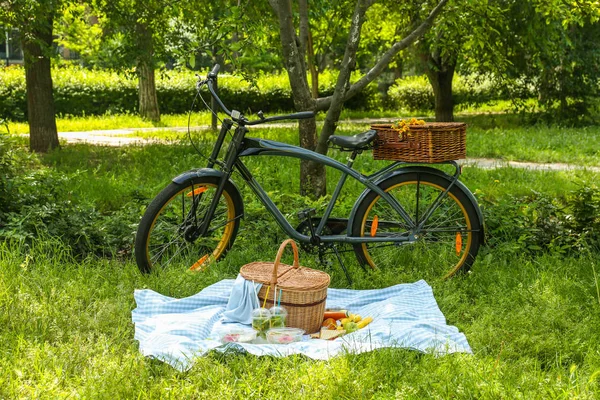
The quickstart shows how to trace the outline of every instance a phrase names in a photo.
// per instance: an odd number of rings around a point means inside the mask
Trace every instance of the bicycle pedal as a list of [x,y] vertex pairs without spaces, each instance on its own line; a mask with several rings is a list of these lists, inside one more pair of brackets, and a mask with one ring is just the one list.
[[306,219],[316,214],[316,209],[314,208],[308,208],[303,210],[302,210],[297,213],[298,218],[302,220]]

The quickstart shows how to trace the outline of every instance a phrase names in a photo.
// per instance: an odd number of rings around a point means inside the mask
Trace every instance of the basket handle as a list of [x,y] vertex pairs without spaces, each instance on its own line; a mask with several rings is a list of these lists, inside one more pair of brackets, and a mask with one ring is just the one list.
[[278,275],[277,274],[278,267],[280,263],[285,247],[289,244],[291,244],[293,251],[294,258],[293,263],[293,268],[299,268],[299,261],[297,245],[293,239],[287,239],[281,244],[277,253],[275,261],[274,260],[273,275],[271,281],[271,285],[277,284]]
[[410,148],[419,149],[421,146],[420,142],[415,141],[413,140],[409,140],[409,136],[407,132],[398,132],[399,137],[401,141],[399,142],[386,143],[385,146],[389,148],[393,148],[400,149]]

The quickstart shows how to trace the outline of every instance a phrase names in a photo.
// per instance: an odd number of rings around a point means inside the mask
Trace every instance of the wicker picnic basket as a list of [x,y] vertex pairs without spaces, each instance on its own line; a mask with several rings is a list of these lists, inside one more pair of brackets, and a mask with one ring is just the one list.
[[[300,328],[309,333],[313,333],[319,331],[322,324],[330,277],[327,273],[300,266],[299,262],[297,244],[291,239],[287,239],[281,245],[278,251],[274,262],[255,262],[244,265],[239,272],[247,280],[264,283],[258,294],[261,305],[265,300],[265,296],[268,296],[266,302],[268,308],[274,304],[275,295],[277,295],[277,302],[287,310],[286,326]],[[290,243],[292,247],[294,256],[293,266],[287,265],[280,262],[285,248]]]
[[402,132],[388,124],[375,124],[370,127],[378,132],[374,142],[373,157],[377,160],[390,160],[410,162],[435,163],[466,158],[466,123],[427,123],[422,125],[409,125],[409,132]]

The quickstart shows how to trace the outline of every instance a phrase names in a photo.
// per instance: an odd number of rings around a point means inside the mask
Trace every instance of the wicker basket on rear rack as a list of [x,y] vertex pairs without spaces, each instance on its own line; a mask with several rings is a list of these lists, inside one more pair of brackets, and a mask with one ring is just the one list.
[[[266,303],[269,309],[276,301],[287,310],[286,326],[300,328],[307,333],[313,333],[320,330],[323,319],[330,277],[327,273],[299,266],[298,250],[295,242],[291,239],[287,239],[281,245],[277,253],[275,262],[255,262],[244,265],[239,272],[245,279],[263,284],[258,296],[261,304],[266,301],[264,297],[268,295]],[[291,244],[294,254],[293,266],[287,265],[280,262],[283,252],[287,244]]]
[[422,163],[435,163],[462,159],[466,157],[466,123],[427,123],[420,125],[408,125],[408,132],[403,132],[398,129],[394,129],[391,124],[375,124],[370,127],[378,132],[374,142],[373,157],[377,160],[389,160]]

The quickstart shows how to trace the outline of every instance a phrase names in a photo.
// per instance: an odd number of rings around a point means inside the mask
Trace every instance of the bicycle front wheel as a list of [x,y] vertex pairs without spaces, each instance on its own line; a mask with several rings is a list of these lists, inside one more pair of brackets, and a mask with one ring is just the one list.
[[201,177],[188,180],[180,184],[173,182],[162,191],[149,205],[139,225],[135,243],[135,252],[137,265],[142,272],[147,273],[159,268],[174,266],[196,270],[202,269],[211,262],[218,260],[231,248],[238,231],[243,208],[243,203],[238,191],[231,182],[227,182],[222,193],[206,234],[200,235],[200,226],[215,194],[219,179],[215,177]]
[[[387,202],[374,192],[367,195],[358,207],[352,226],[352,236],[401,237],[407,240],[400,242],[376,242],[354,245],[355,253],[360,263],[375,268],[394,268],[403,279],[425,278],[430,279],[451,277],[460,271],[465,272],[469,269],[474,261],[481,243],[482,223],[477,212],[478,207],[461,188],[455,185],[444,195],[450,183],[449,179],[426,171],[413,171],[389,177],[378,186],[394,197],[411,218],[410,222],[405,221]],[[433,205],[439,197],[439,204]]]

